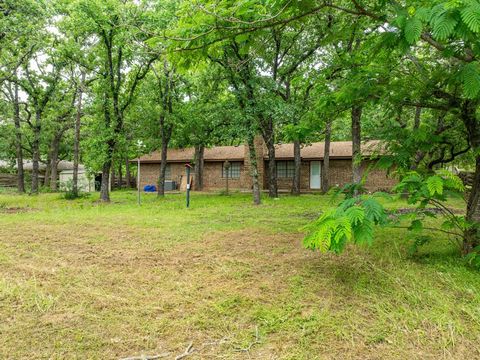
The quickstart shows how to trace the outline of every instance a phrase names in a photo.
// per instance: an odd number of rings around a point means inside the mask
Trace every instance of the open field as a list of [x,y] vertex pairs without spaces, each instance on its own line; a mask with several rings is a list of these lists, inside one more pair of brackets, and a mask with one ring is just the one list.
[[[316,253],[303,249],[301,227],[331,205],[329,197],[316,195],[265,200],[263,205],[254,207],[248,194],[236,194],[230,197],[193,193],[191,209],[184,209],[184,195],[168,195],[163,201],[147,195],[141,208],[135,205],[135,192],[116,192],[110,205],[100,205],[94,197],[72,201],[62,200],[58,194],[45,194],[34,197],[0,193],[0,359],[113,359],[144,354],[163,354],[162,359],[174,359],[192,343],[194,351],[186,359],[472,359],[480,356],[480,274],[465,267],[448,245],[427,248],[414,258],[408,255],[408,234],[399,229],[379,229],[374,247],[368,248],[351,247],[342,255]],[[405,207],[401,202],[395,202],[389,208]],[[462,203],[452,202],[451,207],[460,207]]]

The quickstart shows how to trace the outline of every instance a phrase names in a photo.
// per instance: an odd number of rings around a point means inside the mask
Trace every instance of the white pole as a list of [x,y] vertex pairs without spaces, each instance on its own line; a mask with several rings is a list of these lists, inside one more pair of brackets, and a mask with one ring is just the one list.
[[137,165],[137,182],[138,200],[138,205],[141,205],[141,201],[140,184],[140,156],[138,156]]

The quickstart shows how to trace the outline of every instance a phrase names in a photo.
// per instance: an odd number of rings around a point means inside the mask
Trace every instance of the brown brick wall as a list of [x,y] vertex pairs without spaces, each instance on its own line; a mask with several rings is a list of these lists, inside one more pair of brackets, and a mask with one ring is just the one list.
[[[332,187],[338,186],[342,187],[347,183],[351,182],[352,177],[351,166],[351,160],[338,160],[334,159],[330,161],[330,173],[329,180]],[[205,190],[216,190],[225,188],[225,178],[222,178],[222,162],[205,162],[204,169],[204,186]],[[394,178],[388,177],[386,171],[380,170],[371,170],[367,178],[365,186],[368,190],[391,189],[397,182]],[[140,184],[142,190],[145,185],[153,184],[157,186],[159,174],[160,164],[141,164],[141,179]],[[229,185],[230,189],[238,189],[251,190],[251,179],[248,167],[248,160],[241,167],[241,174],[239,179],[229,179]],[[310,191],[310,161],[302,161],[301,170],[301,189],[304,191]],[[182,163],[170,163],[171,178],[166,180],[174,180],[179,185],[182,179],[185,175],[185,165]],[[280,190],[285,190],[290,191],[292,187],[292,178],[278,178],[278,186]],[[265,171],[260,177],[263,182],[263,188],[267,188],[267,177]],[[365,161],[361,168],[365,171],[371,163],[370,161]],[[261,161],[263,165],[259,166],[259,170],[267,169],[267,161]],[[192,182],[194,180],[192,171]]]
[[[344,160],[330,160],[330,169],[329,180],[330,186],[339,186],[341,187],[352,181],[352,161],[348,159]],[[365,185],[366,189],[371,191],[378,190],[387,190],[393,187],[398,182],[395,178],[387,176],[387,172],[384,170],[377,169],[369,171]],[[365,159],[362,164],[362,173],[363,175],[368,168],[374,162]]]
[[[204,186],[205,190],[209,190],[222,189],[226,188],[226,179],[222,177],[222,166],[223,162],[205,162],[204,167]],[[249,174],[243,162],[240,166],[240,178],[237,179],[233,178],[229,178],[229,189],[250,189],[251,185],[250,184],[251,182]]]

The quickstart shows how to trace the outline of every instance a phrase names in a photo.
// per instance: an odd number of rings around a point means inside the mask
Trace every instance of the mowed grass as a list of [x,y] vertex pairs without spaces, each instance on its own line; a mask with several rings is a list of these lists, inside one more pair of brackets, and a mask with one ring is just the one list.
[[[264,198],[262,206],[254,207],[248,194],[225,196],[193,193],[191,208],[185,210],[184,195],[168,195],[160,201],[154,195],[144,196],[142,206],[137,206],[135,192],[114,192],[111,205],[96,203],[97,195],[74,201],[62,200],[58,194],[44,194],[32,197],[0,193],[0,359],[112,359],[144,355],[162,355],[161,359],[174,359],[192,344],[190,359],[469,359],[480,358],[480,273],[468,269],[443,237],[414,256],[408,255],[411,235],[400,229],[377,229],[374,247],[350,247],[341,255],[312,252],[302,247],[302,227],[332,205],[330,197],[317,195],[283,196],[276,200]],[[401,201],[385,204],[391,208],[406,207]],[[451,202],[451,207],[462,207],[461,202]]]

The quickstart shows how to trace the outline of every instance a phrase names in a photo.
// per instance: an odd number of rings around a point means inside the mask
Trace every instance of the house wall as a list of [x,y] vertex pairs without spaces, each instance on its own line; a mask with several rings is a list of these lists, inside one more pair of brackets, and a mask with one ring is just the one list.
[[[341,187],[352,181],[352,160],[348,159],[335,159],[330,161],[329,183],[331,187],[337,186]],[[394,178],[388,176],[387,171],[378,169],[369,171],[365,185],[365,188],[370,191],[379,190],[387,190],[392,188],[398,181]],[[365,174],[369,166],[373,165],[373,161],[367,160],[362,162],[362,174]]]
[[[331,159],[330,162],[329,183],[331,187],[341,187],[352,181],[352,161],[349,159]],[[370,170],[365,186],[366,189],[371,191],[376,190],[386,190],[391,188],[398,182],[393,178],[387,177],[387,172],[383,170]],[[302,191],[310,191],[310,161],[303,160],[301,164],[301,171],[300,186]],[[279,190],[287,191],[291,191],[293,184],[293,178],[277,178],[278,186]],[[372,163],[372,161],[365,161],[362,165],[363,174]],[[268,178],[265,171],[263,178],[264,188],[268,188]],[[265,169],[267,169],[268,162],[265,161]],[[323,160],[322,162],[322,174],[323,172]]]
[[[226,185],[226,179],[222,177],[222,166],[223,162],[212,162],[206,161],[204,164],[204,189],[207,190],[223,189]],[[160,164],[145,164],[141,164],[141,171],[140,188],[143,189],[145,185],[153,185],[157,186],[160,170]],[[229,180],[229,189],[251,189],[249,172],[245,167],[244,163],[242,162],[240,169],[241,174],[239,179],[231,178]],[[185,164],[181,163],[170,163],[171,175],[170,180],[176,181],[179,187],[183,180],[186,175]],[[195,182],[192,169],[191,176],[191,182]]]
[[[160,163],[142,163],[140,167],[140,189],[143,189],[145,185],[153,185],[157,186],[160,173]],[[170,178],[165,180],[171,180],[177,182],[177,184],[180,184],[182,179],[186,174],[185,167],[185,163],[170,163],[171,174]]]

